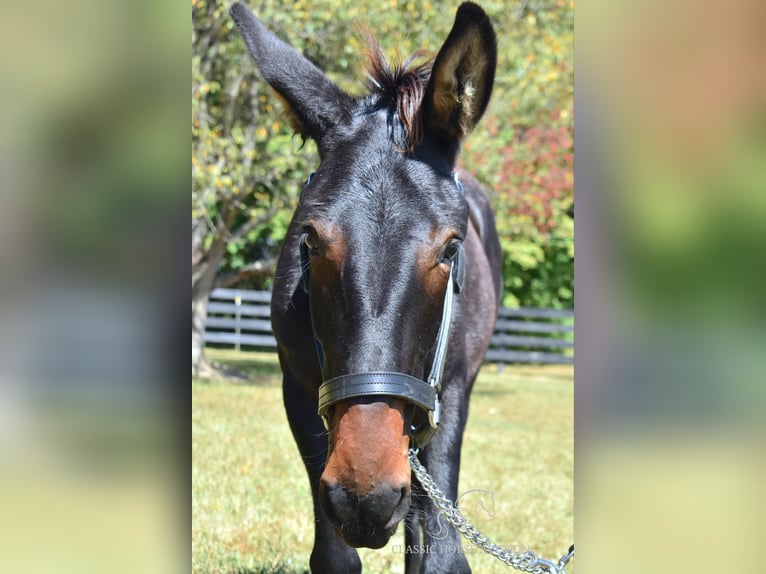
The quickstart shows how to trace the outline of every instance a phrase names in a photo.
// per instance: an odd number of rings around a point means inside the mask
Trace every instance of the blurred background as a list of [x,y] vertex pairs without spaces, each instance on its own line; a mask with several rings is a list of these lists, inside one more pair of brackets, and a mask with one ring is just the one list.
[[179,407],[189,403],[184,389],[172,386],[182,368],[187,377],[188,345],[174,333],[187,311],[188,243],[181,240],[188,189],[188,4],[75,0],[71,2],[5,3],[0,20],[0,241],[0,538],[0,572],[169,572],[188,565],[188,536],[182,531],[188,514],[188,427],[175,424]]
[[[572,306],[575,297],[566,277],[572,267],[570,228],[572,109],[564,87],[572,71],[571,28],[547,17],[574,9],[577,35],[574,122],[577,127],[575,194],[578,200],[575,232],[578,358],[575,365],[577,558],[569,572],[660,572],[747,569],[758,556],[759,512],[763,507],[766,328],[763,290],[766,207],[766,97],[764,4],[753,0],[710,0],[636,4],[580,0],[576,6],[567,2],[481,2],[496,23],[505,71],[490,109],[461,160],[494,192],[506,244],[506,303]],[[76,1],[5,5],[0,26],[0,178],[0,570],[34,572],[164,572],[189,568],[188,324],[186,293],[188,245],[188,3]],[[227,241],[213,280],[236,276],[253,286],[267,286],[266,274],[244,262],[271,260],[297,189],[313,165],[311,142],[287,164],[267,142],[297,150],[302,145],[271,112],[221,4],[192,2],[192,265],[209,256],[214,197],[232,197],[234,225],[257,222],[236,241]],[[350,14],[335,18],[334,2],[260,3],[272,12],[268,22],[352,92],[361,85],[353,19],[369,22],[388,53],[435,47],[449,26],[454,5],[397,2],[364,14],[365,3],[343,4]],[[248,149],[257,149],[271,175],[269,188],[245,172],[224,172],[247,164]],[[429,23],[403,40],[393,17]],[[248,115],[226,115],[250,100]]]
[[[748,567],[749,557],[757,554],[760,510],[764,508],[763,474],[766,469],[764,431],[766,388],[766,308],[763,298],[766,228],[766,40],[759,27],[766,13],[762,2],[675,1],[658,4],[579,1],[576,8],[576,227],[577,357],[575,366],[576,505],[577,566],[584,572],[711,572]],[[728,563],[735,555],[740,565]]]

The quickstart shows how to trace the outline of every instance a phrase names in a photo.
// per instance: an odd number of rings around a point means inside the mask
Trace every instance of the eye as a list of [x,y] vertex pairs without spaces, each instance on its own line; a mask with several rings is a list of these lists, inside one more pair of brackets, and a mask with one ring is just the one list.
[[455,238],[448,243],[442,251],[439,258],[439,262],[449,264],[452,260],[456,258],[459,252],[460,248],[462,244],[462,240]]
[[300,242],[305,247],[307,254],[311,256],[319,254],[319,242],[317,238],[310,232],[305,232],[302,236]]

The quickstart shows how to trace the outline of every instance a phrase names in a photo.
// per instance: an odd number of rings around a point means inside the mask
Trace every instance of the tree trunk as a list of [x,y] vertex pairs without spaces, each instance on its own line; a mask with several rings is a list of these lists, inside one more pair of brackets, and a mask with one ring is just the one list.
[[206,291],[192,298],[192,375],[195,379],[199,377],[204,378],[211,374],[212,368],[204,352],[204,333],[207,310],[209,291]]
[[204,350],[204,335],[209,296],[215,284],[216,274],[225,253],[226,243],[219,237],[215,238],[204,258],[195,257],[198,236],[204,237],[204,225],[193,229],[192,246],[193,279],[192,284],[192,377],[210,377],[215,371],[205,355]]

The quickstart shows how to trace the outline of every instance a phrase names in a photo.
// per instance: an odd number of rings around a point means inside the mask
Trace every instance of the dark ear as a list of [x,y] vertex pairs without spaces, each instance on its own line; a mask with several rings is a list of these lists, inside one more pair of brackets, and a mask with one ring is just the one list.
[[353,99],[332,82],[306,58],[267,29],[261,21],[242,3],[234,3],[230,9],[230,13],[242,33],[247,47],[266,81],[275,89],[288,108],[288,114],[294,127],[301,135],[315,139],[321,149],[322,137],[329,129],[343,121]]
[[459,7],[452,30],[434,61],[432,72],[423,102],[423,119],[426,132],[431,134],[439,141],[446,141],[452,152],[456,154],[460,140],[474,128],[486,109],[493,85],[497,56],[496,37],[488,16],[479,6],[470,2],[465,2]]

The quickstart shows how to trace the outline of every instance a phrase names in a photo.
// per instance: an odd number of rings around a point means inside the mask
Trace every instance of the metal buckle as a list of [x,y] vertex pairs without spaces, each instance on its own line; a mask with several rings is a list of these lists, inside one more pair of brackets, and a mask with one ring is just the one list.
[[574,555],[574,544],[572,544],[569,549],[567,554],[561,557],[557,565],[559,572],[565,574],[565,568],[568,563]]
[[433,429],[437,429],[440,421],[440,401],[438,395],[436,397],[434,411],[428,411],[428,418],[429,424]]
[[549,573],[554,574],[561,574],[562,570],[559,565],[549,560],[540,557],[531,552],[527,552],[526,554],[531,560],[529,567],[541,566],[546,569]]

